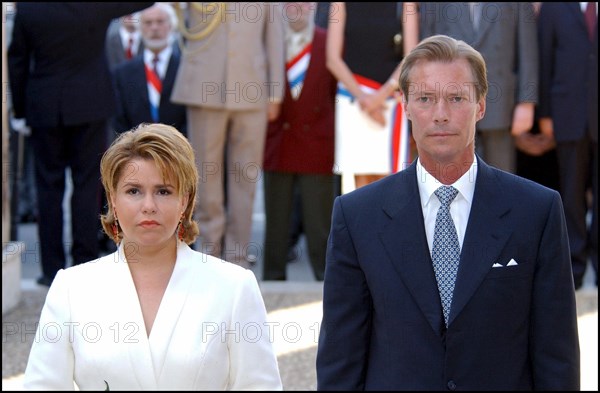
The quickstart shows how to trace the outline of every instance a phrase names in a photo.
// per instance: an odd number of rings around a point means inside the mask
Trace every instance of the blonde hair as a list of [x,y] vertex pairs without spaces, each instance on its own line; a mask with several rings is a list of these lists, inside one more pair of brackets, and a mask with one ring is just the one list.
[[192,217],[195,207],[197,186],[199,178],[193,149],[187,139],[174,127],[158,123],[143,123],[133,129],[120,134],[103,155],[100,166],[101,178],[108,202],[108,212],[100,217],[104,232],[118,244],[122,237],[121,229],[117,225],[117,235],[113,234],[112,227],[117,223],[111,201],[119,181],[127,165],[131,160],[139,158],[152,160],[157,166],[163,177],[174,181],[179,196],[188,195],[188,201],[184,211],[181,224],[183,228],[183,241],[189,244],[194,242],[199,232],[198,226]]
[[408,95],[410,91],[410,74],[414,66],[421,60],[433,62],[445,62],[449,63],[459,59],[464,59],[469,63],[475,82],[476,101],[486,97],[488,90],[487,74],[485,60],[479,52],[463,41],[459,40],[443,35],[435,35],[422,40],[402,61],[401,66],[399,83],[405,100],[408,100]]

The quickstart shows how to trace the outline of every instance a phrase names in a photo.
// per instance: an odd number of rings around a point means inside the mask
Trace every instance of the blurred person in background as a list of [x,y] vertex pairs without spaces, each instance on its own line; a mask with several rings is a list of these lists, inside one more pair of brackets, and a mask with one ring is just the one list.
[[72,263],[76,265],[99,257],[97,226],[89,224],[96,222],[100,209],[99,164],[107,142],[107,122],[116,111],[115,96],[105,52],[105,42],[107,29],[112,19],[143,9],[154,4],[150,2],[126,3],[33,3],[17,2],[12,38],[7,57],[14,118],[31,128],[31,140],[35,154],[36,183],[39,215],[38,226],[42,273],[37,283],[49,286],[58,271],[66,266],[65,245],[63,238],[63,200],[65,192],[65,169],[70,168],[73,185],[71,203]]
[[119,65],[133,58],[143,51],[144,46],[140,31],[140,22],[138,13],[134,13],[117,19],[112,21],[107,31],[106,48],[107,57],[111,71]]
[[155,5],[139,13],[139,20],[142,37],[143,49],[139,56],[117,67],[114,73],[114,77],[117,95],[117,113],[113,122],[113,128],[118,133],[128,130],[142,123],[159,122],[173,126],[185,135],[187,126],[186,119],[186,106],[172,103],[170,99],[180,61],[180,54],[178,42],[174,40],[173,32],[177,27],[177,18],[172,6],[164,3],[156,3]]
[[177,3],[180,33],[184,43],[180,64],[171,98],[173,102],[187,106],[187,134],[195,151],[200,173],[200,182],[196,215],[200,230],[198,249],[204,252],[248,268],[255,260],[258,245],[251,244],[250,240],[256,185],[261,175],[264,148],[268,121],[277,119],[283,98],[285,65],[283,11],[282,3],[191,3]]
[[290,244],[290,227],[296,214],[300,213],[303,231],[306,236],[310,261],[314,276],[319,281],[323,280],[325,268],[325,257],[334,193],[333,163],[335,128],[335,98],[337,81],[327,68],[325,58],[326,30],[314,25],[315,2],[289,2],[285,4],[286,76],[286,90],[279,117],[269,123],[264,156],[264,184],[266,223],[263,280],[286,280],[286,267]]
[[598,278],[598,102],[598,47],[597,2],[581,3],[543,3],[538,17],[541,77],[540,90],[539,126],[541,133],[552,138],[556,143],[561,196],[564,200],[574,282],[577,289],[581,288],[589,260],[594,271],[596,286]]
[[343,175],[353,175],[356,189],[397,171],[410,161],[410,137],[409,124],[402,112],[402,107],[397,101],[399,64],[404,53],[408,53],[418,42],[418,14],[416,3],[336,2],[330,4],[327,44],[327,66],[340,83],[336,100],[336,126],[334,171]]

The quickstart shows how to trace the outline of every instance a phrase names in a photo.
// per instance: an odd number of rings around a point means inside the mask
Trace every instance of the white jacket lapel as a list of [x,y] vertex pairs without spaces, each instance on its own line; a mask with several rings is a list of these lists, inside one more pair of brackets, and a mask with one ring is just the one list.
[[124,254],[122,246],[119,246],[117,253],[119,260],[117,264],[118,268],[117,282],[115,286],[115,292],[121,301],[123,306],[119,310],[120,314],[118,319],[124,323],[128,323],[137,329],[137,334],[135,334],[135,338],[124,344],[128,349],[129,358],[136,380],[139,384],[141,390],[157,390],[156,374],[154,369],[149,341],[147,335],[139,301],[128,265],[128,263],[135,263],[135,261],[127,261]]

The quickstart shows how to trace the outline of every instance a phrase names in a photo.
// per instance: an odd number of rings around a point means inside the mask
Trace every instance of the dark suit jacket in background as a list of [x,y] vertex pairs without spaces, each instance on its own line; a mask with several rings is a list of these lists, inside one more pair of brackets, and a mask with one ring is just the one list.
[[[317,389],[322,390],[515,390],[578,390],[580,382],[580,358],[575,299],[566,226],[559,194],[538,184],[495,169],[478,159],[477,180],[461,255],[448,326],[445,327],[440,298],[426,236],[416,174],[416,161],[406,170],[337,198],[334,206],[324,284],[323,315],[317,357]],[[518,266],[506,266],[511,259],[517,260]],[[493,268],[495,262],[505,266]]]
[[[539,111],[540,117],[548,117],[552,119],[554,137],[557,143],[556,148],[560,178],[560,191],[564,201],[570,242],[574,280],[577,288],[582,284],[589,259],[597,275],[598,267],[598,116],[598,35],[597,16],[593,40],[590,40],[580,3],[543,3],[538,17],[541,67],[540,89],[541,99]],[[591,189],[592,201],[588,205],[588,193]],[[591,212],[591,223],[588,225],[588,212]]]
[[553,118],[554,135],[557,142],[581,140],[588,131],[592,141],[598,141],[598,26],[596,25],[594,41],[590,42],[583,14],[579,2],[546,4],[541,7],[539,20],[540,66],[540,103],[539,116]]
[[[128,130],[144,122],[153,122],[151,114],[143,56],[140,54],[126,63],[119,65],[115,70],[114,77],[118,100],[117,113],[113,125],[115,132],[120,133]],[[159,122],[173,126],[187,136],[186,107],[171,102],[170,98],[179,65],[180,57],[178,46],[174,43],[172,52],[165,76],[162,82],[162,90],[159,108]]]
[[48,285],[68,261],[63,236],[63,216],[62,203],[65,191],[65,168],[70,167],[73,186],[71,201],[72,218],[68,224],[71,228],[72,242],[68,248],[74,265],[96,259],[98,255],[99,214],[101,210],[100,189],[100,160],[106,148],[107,124],[116,111],[116,100],[105,51],[106,30],[113,19],[152,6],[152,2],[144,3],[39,3],[17,2],[16,13],[11,44],[8,51],[8,70],[15,118],[25,118],[32,131],[30,138],[35,153],[36,187],[40,204],[38,222],[39,243],[43,276],[37,281]]
[[315,27],[311,53],[311,58],[300,95],[297,100],[293,99],[290,91],[289,84],[286,77],[286,92],[279,117],[274,121],[269,123],[264,156],[264,169],[270,171],[307,174],[332,174],[334,154],[334,141],[335,95],[338,83],[325,66],[325,52],[326,30]]
[[[30,127],[55,127],[62,123],[66,126],[108,119],[114,114],[116,108],[114,92],[105,52],[105,39],[108,26],[114,18],[137,11],[153,4],[152,2],[97,3],[92,7],[86,3],[36,3],[18,2],[17,11],[8,59],[13,106],[16,118],[25,118]],[[31,50],[37,50],[35,59],[28,56]],[[55,25],[64,25],[65,29],[56,29]],[[31,47],[35,36],[36,48]],[[47,24],[48,20],[52,21],[52,25]],[[88,61],[91,56],[94,60]]]

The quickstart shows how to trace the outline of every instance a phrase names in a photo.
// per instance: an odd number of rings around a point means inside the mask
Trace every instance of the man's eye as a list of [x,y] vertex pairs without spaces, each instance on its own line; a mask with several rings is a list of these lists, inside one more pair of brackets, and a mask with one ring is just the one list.
[[430,97],[422,96],[424,97],[420,97],[416,100],[421,103],[425,103],[430,102]]
[[449,101],[453,103],[459,103],[463,101],[464,99],[463,97],[459,96],[453,96],[455,97],[451,97]]

